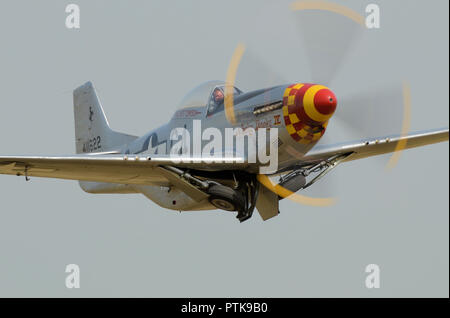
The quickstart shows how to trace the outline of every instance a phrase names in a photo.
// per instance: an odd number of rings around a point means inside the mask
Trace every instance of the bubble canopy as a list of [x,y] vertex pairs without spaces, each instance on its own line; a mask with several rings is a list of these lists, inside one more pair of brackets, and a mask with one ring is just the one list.
[[[203,108],[209,105],[210,101],[212,97],[212,94],[215,89],[219,89],[225,92],[225,88],[229,85],[222,81],[209,81],[199,85],[190,91],[182,100],[178,106],[178,109],[193,108]],[[234,88],[233,92],[235,96],[236,95],[242,94],[242,91],[235,87]]]

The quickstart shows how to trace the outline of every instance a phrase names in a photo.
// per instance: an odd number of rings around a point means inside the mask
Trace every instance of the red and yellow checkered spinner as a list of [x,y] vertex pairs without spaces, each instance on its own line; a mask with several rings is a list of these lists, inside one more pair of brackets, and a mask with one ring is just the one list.
[[302,144],[308,144],[317,141],[324,133],[329,120],[335,112],[337,105],[337,100],[333,92],[328,88],[322,85],[303,83],[289,85],[285,91],[283,97],[283,115],[286,128],[291,137],[296,141]]

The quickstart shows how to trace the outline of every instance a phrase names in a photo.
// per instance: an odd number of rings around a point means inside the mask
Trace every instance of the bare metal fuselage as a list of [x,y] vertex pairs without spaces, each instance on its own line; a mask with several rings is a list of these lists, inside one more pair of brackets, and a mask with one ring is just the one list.
[[[153,156],[170,154],[171,149],[175,141],[171,139],[171,133],[178,128],[186,129],[190,135],[190,155],[195,158],[201,157],[201,153],[195,153],[193,143],[200,141],[194,139],[194,123],[200,124],[202,132],[209,128],[219,129],[224,137],[226,128],[241,128],[244,132],[249,128],[256,131],[261,128],[277,129],[278,135],[276,142],[278,169],[282,170],[296,163],[315,145],[317,141],[306,144],[302,144],[293,140],[286,129],[285,123],[283,119],[283,109],[276,104],[282,102],[284,93],[288,85],[284,85],[255,91],[239,95],[234,97],[234,112],[237,124],[232,125],[227,119],[224,111],[220,111],[212,115],[208,116],[208,107],[201,105],[197,107],[186,107],[179,109],[168,123],[153,130],[128,144],[122,146],[115,152],[130,155],[136,154]],[[154,181],[149,185],[136,185],[80,182],[82,189],[90,193],[141,193],[164,208],[183,211],[216,209],[206,200],[197,202],[181,190],[170,186],[164,178],[160,182]],[[239,154],[247,158],[249,155],[249,148],[244,146],[244,153]],[[258,173],[256,166],[250,166],[248,173]],[[209,141],[200,139],[202,149]],[[211,170],[210,166],[205,165],[204,170]],[[225,142],[223,140],[224,152],[229,151],[225,147]],[[265,149],[270,149],[270,145],[265,144]],[[274,107],[265,107],[268,105],[274,105]],[[233,151],[237,151],[234,146]]]

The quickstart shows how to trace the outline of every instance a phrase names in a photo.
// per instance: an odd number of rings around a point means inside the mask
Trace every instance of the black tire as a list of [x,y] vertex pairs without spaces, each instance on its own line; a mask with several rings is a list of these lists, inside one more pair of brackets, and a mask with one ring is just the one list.
[[209,202],[217,208],[228,211],[243,211],[245,208],[245,199],[242,194],[235,190],[227,186],[219,185],[214,184],[209,187],[208,192],[210,195]]

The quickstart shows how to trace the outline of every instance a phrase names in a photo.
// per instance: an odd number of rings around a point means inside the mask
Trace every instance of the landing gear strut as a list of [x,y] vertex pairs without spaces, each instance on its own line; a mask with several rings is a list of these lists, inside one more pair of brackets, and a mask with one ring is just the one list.
[[254,210],[256,206],[256,201],[258,196],[259,190],[259,183],[257,180],[255,175],[250,175],[242,182],[240,186],[237,190],[241,191],[246,200],[246,205],[244,210],[239,211],[236,217],[241,223],[251,218]]
[[[297,192],[299,190],[306,189],[319,180],[338,165],[341,162],[347,158],[350,154],[336,155],[326,160],[320,162],[308,168],[303,168],[295,169],[291,172],[281,177],[279,181],[279,185],[293,192]],[[306,178],[307,177],[314,173],[318,173],[307,183]],[[282,200],[283,196],[278,199]]]

